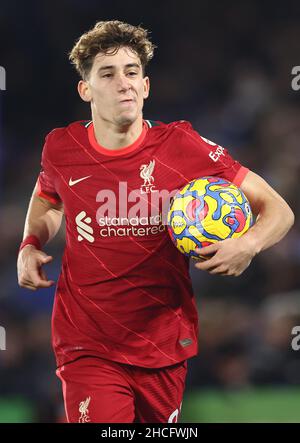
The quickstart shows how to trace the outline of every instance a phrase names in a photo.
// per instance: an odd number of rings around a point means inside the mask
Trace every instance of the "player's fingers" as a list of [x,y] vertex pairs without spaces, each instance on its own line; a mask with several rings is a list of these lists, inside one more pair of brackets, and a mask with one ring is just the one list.
[[48,288],[54,285],[55,283],[55,282],[51,280],[43,281],[45,280],[40,280],[38,284],[38,287],[41,288]]
[[33,286],[38,287],[39,283],[41,280],[40,276],[39,275],[38,269],[31,269],[29,270],[28,271],[28,278],[30,281]]
[[42,267],[41,267],[39,271],[40,276],[42,280],[47,281],[48,279],[46,274]]
[[40,281],[37,285],[31,284],[20,284],[21,287],[33,290],[34,291],[44,288],[50,287],[56,282],[50,281],[46,282]]
[[29,280],[20,280],[19,285],[20,287],[36,291],[37,289],[32,283],[31,284]]
[[221,264],[212,258],[204,261],[198,262],[195,265],[196,268],[204,271],[208,271],[212,270]]
[[31,270],[30,274],[29,272],[29,277],[34,287],[35,286],[37,288],[46,288],[51,286],[55,283],[52,281],[44,281],[40,276],[38,271],[36,270]]
[[41,258],[41,262],[44,264],[51,262],[53,259],[53,257],[51,256],[45,256]]
[[200,255],[205,256],[212,256],[216,253],[219,248],[220,247],[218,243],[217,243],[201,248],[196,248],[195,251],[197,253]]
[[49,280],[45,272],[41,267],[40,270],[41,271],[39,271],[41,279],[44,281],[46,281],[52,284],[49,285],[51,286],[55,283],[53,280]]

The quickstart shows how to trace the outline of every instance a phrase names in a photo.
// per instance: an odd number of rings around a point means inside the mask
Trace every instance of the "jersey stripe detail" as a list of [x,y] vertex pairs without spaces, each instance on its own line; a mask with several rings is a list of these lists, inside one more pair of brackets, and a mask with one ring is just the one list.
[[[140,291],[145,294],[150,298],[156,301],[170,311],[178,318],[178,314],[171,308],[167,305],[161,302],[160,300],[153,296],[147,291],[140,288],[139,289]],[[136,286],[124,277],[114,274],[101,260],[100,262],[101,264],[104,269],[111,275],[117,278],[121,278],[122,279],[131,285],[131,286],[136,287]],[[68,189],[80,200],[87,206],[87,202],[80,197],[74,190],[73,188],[68,187]],[[53,164],[51,164],[52,166],[61,177],[61,178],[67,186],[69,185],[68,184],[62,175],[58,170]],[[85,246],[86,250],[87,248],[91,254],[96,257],[97,261],[99,261],[97,257]],[[89,206],[88,207],[92,212],[93,208]],[[122,271],[127,273],[127,270]],[[76,140],[75,137],[74,140]]]
[[190,180],[182,174],[177,170],[166,164],[160,160],[157,156],[153,156],[154,159],[159,163],[166,167],[166,168],[171,170],[181,177],[182,177],[188,184]]
[[[153,342],[142,335],[134,331],[121,323],[117,320],[112,315],[105,311],[85,294],[83,292],[78,286],[77,289],[81,296],[85,297],[97,310],[99,310],[110,318],[111,318],[112,321],[133,334],[144,340],[144,341],[149,343],[154,347],[163,355],[174,363],[174,364],[178,362],[179,361],[175,359],[164,352]],[[85,245],[83,246],[89,251],[91,255],[93,255],[100,264],[105,266],[103,262]],[[70,268],[68,264],[68,269],[70,277],[71,277],[70,272]],[[134,284],[131,285],[135,286]],[[114,275],[113,272],[112,275]]]

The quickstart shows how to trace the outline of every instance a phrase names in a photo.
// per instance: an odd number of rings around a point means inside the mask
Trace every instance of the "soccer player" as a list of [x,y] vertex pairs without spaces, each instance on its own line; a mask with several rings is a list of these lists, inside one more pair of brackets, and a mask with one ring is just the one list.
[[187,258],[176,249],[169,238],[163,216],[163,207],[174,191],[195,178],[209,175],[222,177],[238,185],[247,196],[257,220],[247,233],[239,239],[229,239],[202,249],[200,254],[208,256],[207,261],[197,262],[196,267],[214,274],[238,276],[247,268],[255,255],[281,240],[294,223],[294,215],[287,203],[260,177],[233,159],[226,150],[200,136],[186,120],[167,123],[143,119],[143,104],[149,93],[150,84],[144,68],[153,56],[154,46],[149,39],[145,29],[117,21],[99,22],[79,39],[70,53],[70,58],[81,77],[77,87],[80,97],[91,106],[91,121],[75,121],[68,126],[55,129],[47,135],[42,154],[41,169],[29,206],[18,261],[19,286],[33,290],[52,286],[56,282],[48,280],[43,267],[53,259],[42,249],[59,231],[63,215],[66,221],[66,241],[61,272],[57,283],[52,321],[52,342],[57,362],[57,374],[62,383],[66,414],[68,422],[175,422],[179,419],[187,369],[187,359],[197,354],[198,317],[189,274]]

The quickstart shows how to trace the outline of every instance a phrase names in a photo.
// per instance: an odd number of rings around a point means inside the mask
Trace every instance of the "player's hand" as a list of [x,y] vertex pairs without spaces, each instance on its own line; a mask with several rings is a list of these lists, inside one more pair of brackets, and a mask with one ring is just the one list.
[[241,237],[236,239],[231,238],[221,241],[209,246],[194,250],[205,259],[195,264],[195,267],[203,271],[207,271],[211,274],[215,274],[233,276],[239,276],[250,264],[256,253],[253,246],[245,238]]
[[56,283],[48,279],[45,272],[42,268],[42,266],[52,261],[53,257],[48,255],[42,251],[37,249],[32,245],[26,245],[20,252],[18,258],[17,268],[18,272],[18,283],[20,287],[26,288],[34,291],[40,288],[46,288],[50,287]]

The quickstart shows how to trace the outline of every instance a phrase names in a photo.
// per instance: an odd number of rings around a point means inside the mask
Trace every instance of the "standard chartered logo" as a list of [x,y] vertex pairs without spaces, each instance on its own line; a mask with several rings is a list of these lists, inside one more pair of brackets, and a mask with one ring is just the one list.
[[102,218],[98,218],[97,221],[100,226],[100,230],[99,232],[101,237],[110,237],[115,236],[122,237],[126,236],[139,237],[147,235],[153,235],[165,231],[165,226],[162,222],[161,214],[156,216],[144,217],[135,217],[131,218],[121,217],[115,217],[111,218],[107,217]]
[[85,211],[81,211],[76,217],[75,219],[77,227],[77,230],[79,234],[78,237],[78,241],[82,241],[84,239],[88,240],[91,243],[93,243],[95,239],[94,238],[92,234],[93,234],[93,228],[88,225],[92,222],[90,217],[86,217],[87,215]]
[[[135,237],[140,237],[159,234],[166,230],[167,220],[167,215],[171,200],[178,190],[154,190],[151,178],[150,169],[146,180],[146,174],[144,180],[150,182],[145,185],[148,191],[139,189],[129,190],[126,182],[119,182],[118,190],[116,193],[110,189],[102,189],[95,195],[97,206],[94,214],[95,222],[99,227],[99,236],[103,238],[108,237],[122,237],[126,236]],[[96,236],[91,225],[92,220],[83,209],[75,218],[78,235],[78,241],[86,240],[92,244],[95,240]]]

